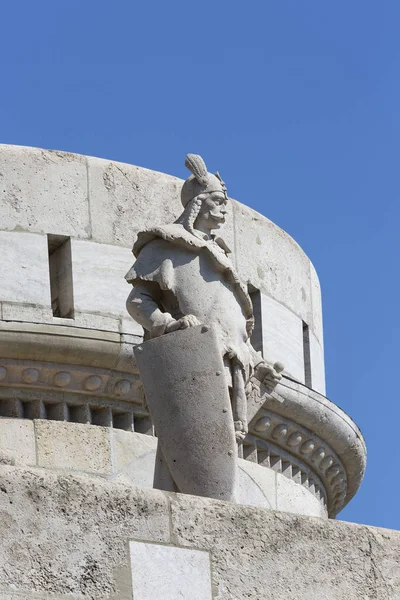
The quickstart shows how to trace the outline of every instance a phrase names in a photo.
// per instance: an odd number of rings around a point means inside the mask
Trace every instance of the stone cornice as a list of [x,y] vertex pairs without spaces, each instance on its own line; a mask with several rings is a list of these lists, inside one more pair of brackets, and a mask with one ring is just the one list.
[[[328,512],[328,501],[326,489],[326,484],[317,473],[315,467],[311,467],[304,460],[304,456],[298,456],[293,453],[290,448],[285,450],[281,446],[251,434],[247,434],[243,447],[239,445],[239,456],[249,461],[273,470],[298,484],[303,486],[319,500]],[[276,427],[281,427],[277,423]]]
[[151,421],[145,405],[143,388],[138,375],[111,370],[66,364],[12,359],[0,359],[0,416],[5,417],[58,420],[106,426],[113,426],[124,430],[145,433],[152,431]]
[[[265,395],[257,413],[250,423],[250,432],[257,437],[273,439],[275,443],[306,460],[307,464],[320,476],[327,488],[329,516],[333,517],[349,502],[359,488],[365,471],[366,461],[366,449],[363,437],[359,429],[349,416],[336,405],[320,394],[301,384],[284,377],[273,393]],[[265,430],[262,431],[261,418],[269,419],[270,426],[265,420]]]
[[335,516],[344,505],[348,485],[346,471],[341,460],[329,445],[313,433],[289,419],[280,416],[268,410],[261,409],[253,423],[251,430],[251,435],[247,437],[257,449],[257,454],[260,454],[259,449],[265,447],[275,447],[275,452],[282,456],[282,449],[291,459],[291,463],[304,466],[301,472],[307,474],[305,481],[299,480],[304,485],[306,480],[309,487],[315,489],[323,488],[326,493],[326,500],[329,516]]

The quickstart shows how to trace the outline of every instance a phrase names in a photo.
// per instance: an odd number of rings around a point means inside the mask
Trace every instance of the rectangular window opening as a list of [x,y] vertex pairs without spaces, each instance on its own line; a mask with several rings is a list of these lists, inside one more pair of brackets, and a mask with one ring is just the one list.
[[74,319],[74,314],[73,284],[72,271],[71,246],[70,237],[48,234],[48,252],[50,283],[52,312],[54,317]]
[[262,324],[261,295],[260,291],[251,284],[248,284],[248,292],[252,301],[254,318],[255,319],[254,328],[250,340],[252,345],[255,350],[263,354],[263,347]]
[[303,320],[303,345],[304,367],[304,379],[306,387],[312,388],[311,360],[310,345],[310,341],[309,328],[307,324]]

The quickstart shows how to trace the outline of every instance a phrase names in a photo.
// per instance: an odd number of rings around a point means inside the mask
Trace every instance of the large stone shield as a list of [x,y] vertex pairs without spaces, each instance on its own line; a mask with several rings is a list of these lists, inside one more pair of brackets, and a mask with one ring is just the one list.
[[236,469],[236,445],[231,406],[221,355],[214,330],[198,326],[164,335],[137,346],[134,351],[161,450],[173,479],[180,492],[226,500],[233,500]]

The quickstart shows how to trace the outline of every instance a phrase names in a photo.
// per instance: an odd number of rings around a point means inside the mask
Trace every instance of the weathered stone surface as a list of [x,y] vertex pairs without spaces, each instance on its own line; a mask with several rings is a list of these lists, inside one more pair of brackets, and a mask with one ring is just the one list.
[[94,600],[132,600],[131,579],[144,568],[139,562],[131,563],[129,552],[129,541],[164,543],[181,548],[211,552],[213,600],[300,600],[363,600],[371,598],[378,600],[400,600],[400,533],[392,531],[241,506],[192,496],[169,494],[153,490],[142,490],[111,482],[74,475],[60,475],[44,470],[27,470],[3,465],[0,469],[0,510],[2,529],[2,547],[0,551],[0,597],[48,600],[48,595],[59,600],[87,598]]
[[130,542],[132,566],[134,600],[153,600],[158,597],[164,600],[212,600],[212,591],[209,553],[197,550],[179,548],[169,545],[149,544],[141,542]]
[[277,473],[270,469],[262,467],[256,463],[241,459],[238,460],[238,478],[236,496],[236,501],[244,505],[257,506],[262,508],[277,509]]
[[1,279],[2,277],[0,300],[9,303],[17,303],[22,302],[37,305],[41,308],[50,308],[50,297],[49,274],[47,259],[47,238],[41,235],[23,232],[12,232],[0,231]]
[[90,226],[87,187],[87,176],[86,157],[77,154],[11,145],[0,145],[0,189],[1,219],[0,229],[9,230],[20,230],[85,238],[90,237]]
[[12,463],[17,465],[32,466],[36,465],[36,453],[34,431],[34,426],[32,421],[16,419],[4,418],[0,420],[0,462],[2,457],[9,458]]
[[271,600],[297,600],[305,598],[309,600],[364,600],[368,598],[400,600],[400,533],[396,532],[351,524],[290,515],[177,495],[171,497],[173,538],[176,544],[211,551],[215,599],[221,600],[236,600],[240,598]]
[[264,356],[272,356],[284,363],[285,367],[285,373],[299,381],[304,383],[304,364],[303,341],[303,324],[301,319],[286,307],[267,295],[261,293],[261,306]]
[[128,432],[114,429],[111,437],[112,443],[113,471],[114,471],[113,479],[118,481],[143,487],[149,488],[153,487],[155,457],[156,456],[157,438],[150,436],[132,432]]
[[294,481],[284,476],[278,474],[277,478],[276,495],[276,510],[280,511],[308,516],[315,516],[326,517],[326,510],[319,500],[304,487],[300,486]]
[[53,318],[50,304],[45,307],[39,304],[16,302],[2,302],[1,305],[2,318],[4,321],[27,322],[37,322],[41,323],[52,322]]
[[151,226],[174,220],[179,213],[180,207],[179,193],[182,181],[174,177],[135,166],[91,157],[87,157],[88,164],[90,211],[93,231],[92,240],[102,243],[119,245],[131,249],[137,232],[144,226]]
[[[129,267],[132,257],[130,249],[117,246],[104,245],[84,240],[72,240],[72,259],[74,304],[77,311],[91,313],[98,313],[113,316],[126,316],[125,304],[128,288],[124,279],[124,275]],[[90,265],[90,277],[88,277],[88,265]]]
[[39,467],[76,470],[92,473],[111,474],[111,453],[110,430],[102,427],[93,427],[90,431],[87,425],[75,423],[64,423],[42,420],[35,420],[36,444]]
[[92,480],[84,476],[57,476],[46,470],[21,470],[14,467],[0,467],[0,517],[2,533],[2,543],[0,549],[0,589],[19,592],[25,600],[36,597],[31,592],[36,592],[41,599],[64,597],[100,599],[132,600],[131,573],[128,542],[132,539],[160,542],[170,542],[168,500],[160,491],[147,492],[98,479]]

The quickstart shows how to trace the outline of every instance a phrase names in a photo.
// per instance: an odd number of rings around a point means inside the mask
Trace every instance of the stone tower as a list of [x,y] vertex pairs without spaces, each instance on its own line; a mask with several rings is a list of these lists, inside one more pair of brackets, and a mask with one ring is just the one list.
[[241,278],[248,284],[256,318],[252,341],[255,348],[285,362],[285,375],[268,402],[259,409],[240,448],[237,505],[152,490],[156,439],[131,349],[142,340],[142,331],[127,315],[124,304],[128,291],[124,276],[132,261],[132,242],[139,229],[175,220],[180,210],[181,179],[129,165],[67,153],[12,146],[0,146],[0,253],[2,260],[0,299],[0,445],[4,568],[0,567],[0,599],[29,598],[143,600],[162,598],[193,600],[257,598],[400,598],[399,534],[331,521],[356,493],[364,474],[366,453],[364,440],[357,426],[340,408],[325,397],[321,296],[318,278],[312,263],[291,237],[266,218],[235,200],[225,234]]

